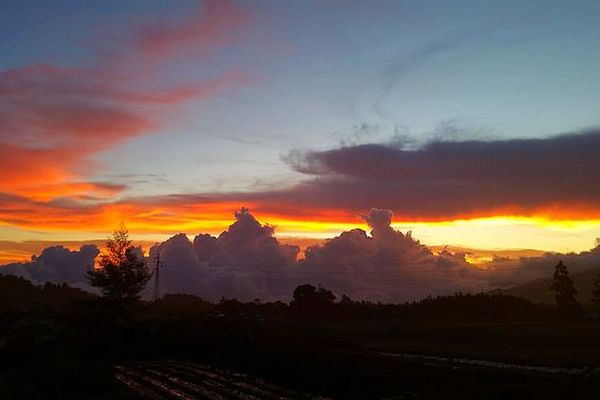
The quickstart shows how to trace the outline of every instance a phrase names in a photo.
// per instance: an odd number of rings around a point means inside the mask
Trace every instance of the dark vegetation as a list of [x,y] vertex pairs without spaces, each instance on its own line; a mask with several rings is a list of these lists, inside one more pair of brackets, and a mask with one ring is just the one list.
[[345,296],[338,300],[328,289],[304,285],[295,289],[292,302],[244,303],[231,299],[223,299],[215,304],[190,295],[167,294],[157,302],[117,303],[64,286],[48,285],[37,287],[20,278],[1,277],[0,330],[0,399],[135,398],[133,393],[114,379],[113,364],[130,360],[188,360],[250,373],[301,391],[309,391],[340,399],[376,399],[397,395],[413,398],[436,398],[441,392],[448,398],[521,397],[544,394],[546,398],[557,398],[590,390],[596,382],[594,377],[545,377],[534,374],[501,372],[482,369],[474,371],[435,367],[387,356],[381,353],[396,352],[506,361],[516,363],[581,367],[600,365],[600,324],[588,317],[568,318],[555,307],[535,305],[524,299],[496,294],[456,294],[403,304],[385,304],[355,301]]
[[[150,274],[132,253],[126,234],[112,237],[113,242],[100,261],[101,268],[90,274],[91,282],[103,290],[100,298],[64,285],[35,286],[22,278],[0,276],[0,399],[119,399],[136,398],[134,393],[115,379],[115,365],[155,365],[152,361],[181,360],[252,374],[300,392],[311,392],[339,399],[421,398],[578,398],[593,392],[600,383],[600,323],[592,310],[586,310],[577,303],[572,281],[564,264],[557,265],[552,288],[556,295],[557,306],[537,305],[525,299],[498,293],[462,294],[426,298],[415,303],[385,304],[354,300],[344,295],[339,299],[327,288],[302,285],[295,289],[290,303],[257,301],[245,303],[230,298],[212,304],[192,295],[168,294],[155,302],[136,301]],[[465,363],[457,359],[496,361],[524,365],[578,368],[576,373],[503,368]],[[436,359],[411,356],[415,355],[445,357]]]

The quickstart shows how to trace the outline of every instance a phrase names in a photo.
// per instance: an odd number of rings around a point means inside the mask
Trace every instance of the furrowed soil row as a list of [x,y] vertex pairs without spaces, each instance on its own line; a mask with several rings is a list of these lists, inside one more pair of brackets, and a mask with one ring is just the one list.
[[213,385],[211,381],[203,381],[199,384],[191,382],[179,376],[175,376],[169,373],[164,372],[164,367],[158,367],[154,368],[143,364],[138,366],[140,373],[145,373],[153,376],[153,378],[168,382],[170,384],[175,386],[180,389],[191,393],[200,398],[205,398],[213,400],[227,400],[233,398],[235,399],[240,398],[229,395],[226,390],[221,390]]
[[231,373],[225,373],[222,371],[205,368],[198,365],[186,363],[170,363],[169,366],[172,366],[186,374],[192,374],[196,376],[208,378],[218,381],[223,384],[228,385],[233,385],[241,390],[251,396],[256,396],[260,399],[267,399],[290,400],[294,398],[290,396],[290,392],[273,385],[265,385],[261,380],[257,380],[243,374]]
[[222,376],[209,376],[192,372],[184,368],[169,364],[157,366],[156,364],[152,364],[152,365],[170,373],[200,384],[204,384],[226,396],[237,399],[239,398],[248,400],[277,399],[281,399],[281,397],[277,397],[265,395],[258,393],[260,397],[255,397],[257,391],[252,391],[252,387],[244,388],[240,387],[240,383]]
[[[201,398],[197,396],[193,396],[178,388],[173,387],[166,383],[147,374],[133,370],[132,368],[119,366],[117,368],[121,374],[125,375],[128,379],[134,379],[149,390],[153,391],[157,389],[172,398],[183,400],[195,400]],[[212,399],[210,396],[206,399]]]
[[127,386],[132,390],[139,394],[144,398],[150,400],[163,400],[165,399],[152,390],[151,390],[142,384],[135,380],[131,379],[125,375],[119,372],[115,374],[115,378]]
[[286,389],[280,386],[268,383],[260,379],[257,379],[242,373],[234,373],[214,368],[199,365],[187,362],[176,362],[174,364],[181,368],[183,368],[198,374],[209,376],[214,379],[226,379],[227,383],[233,382],[241,388],[253,391],[259,398],[290,399],[321,399],[325,400],[325,398],[317,396],[310,396],[306,394],[301,394],[291,390]]
[[116,378],[143,397],[152,400],[167,399],[190,400],[194,399],[211,400],[326,400],[326,398],[296,392],[241,373],[237,373],[188,362],[167,361],[159,362],[135,362],[116,366]]

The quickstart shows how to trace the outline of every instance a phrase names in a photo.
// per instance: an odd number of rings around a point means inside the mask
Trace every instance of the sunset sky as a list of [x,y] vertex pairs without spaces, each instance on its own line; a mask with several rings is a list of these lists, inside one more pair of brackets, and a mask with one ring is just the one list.
[[52,241],[68,243],[102,238],[124,221],[136,240],[160,241],[176,233],[222,232],[232,221],[234,210],[247,206],[260,221],[275,225],[279,237],[326,238],[353,227],[367,228],[362,216],[372,207],[393,210],[395,229],[410,230],[422,243],[486,249],[535,249],[565,252],[591,249],[600,235],[600,2],[496,1],[327,1],[127,0],[80,1],[3,0],[0,9],[0,261],[16,259]]

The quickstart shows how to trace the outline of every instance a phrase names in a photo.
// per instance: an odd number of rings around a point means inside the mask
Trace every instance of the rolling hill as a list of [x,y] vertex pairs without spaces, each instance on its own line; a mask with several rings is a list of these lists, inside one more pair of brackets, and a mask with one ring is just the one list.
[[[555,304],[554,293],[550,288],[552,284],[552,278],[547,279],[540,279],[531,281],[518,286],[506,289],[499,289],[498,292],[525,298],[535,303]],[[579,302],[583,304],[590,303],[592,296],[592,291],[594,283],[600,275],[600,268],[596,268],[577,273],[570,275],[578,292],[576,297]]]

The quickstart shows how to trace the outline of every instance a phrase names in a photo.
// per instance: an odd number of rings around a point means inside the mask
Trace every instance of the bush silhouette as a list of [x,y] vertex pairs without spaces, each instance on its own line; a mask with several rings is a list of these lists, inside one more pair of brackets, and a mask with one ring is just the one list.
[[296,318],[308,320],[319,320],[325,318],[330,315],[335,308],[335,295],[330,291],[321,287],[317,288],[308,284],[297,286],[293,293],[293,298],[290,304],[290,310]]

